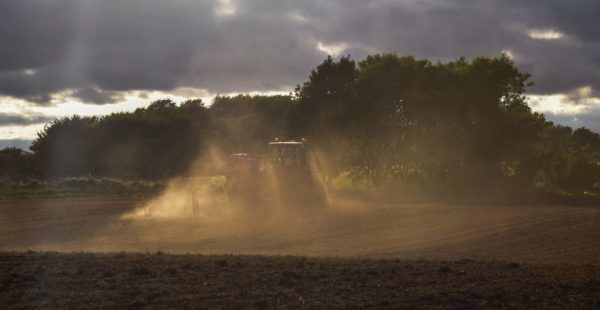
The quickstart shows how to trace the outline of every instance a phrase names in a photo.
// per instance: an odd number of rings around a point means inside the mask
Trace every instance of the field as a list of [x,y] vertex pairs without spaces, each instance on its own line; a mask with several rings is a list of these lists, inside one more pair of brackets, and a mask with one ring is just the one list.
[[539,265],[463,260],[452,262],[256,256],[219,256],[144,254],[94,254],[10,253],[0,255],[0,302],[4,307],[83,308],[232,308],[236,309],[245,308],[441,308],[445,309],[526,307],[563,309],[568,308],[594,309],[600,307],[600,270],[599,266]]
[[261,209],[245,210],[211,210],[194,218],[184,211],[174,214],[155,209],[153,213],[130,218],[125,216],[141,205],[141,201],[127,198],[69,198],[71,199],[7,200],[0,202],[0,248],[6,251],[74,251],[117,252],[121,251],[217,254],[229,253],[242,254],[319,256],[454,260],[458,259],[497,260],[533,263],[566,263],[585,264],[598,262],[600,257],[600,208],[591,206],[565,206],[402,204],[370,203],[357,200],[333,200],[330,206],[324,209],[300,210]]
[[[369,202],[356,199],[333,199],[327,208],[295,209],[260,206],[250,210],[221,207],[204,208],[193,218],[188,210],[129,198],[89,198],[23,199],[0,201],[0,273],[0,303],[8,304],[56,307],[155,305],[257,307],[270,306],[404,306],[473,307],[534,306],[590,308],[600,306],[600,297],[597,288],[600,284],[600,208],[593,206],[550,205],[420,204]],[[47,251],[74,252],[57,254]]]

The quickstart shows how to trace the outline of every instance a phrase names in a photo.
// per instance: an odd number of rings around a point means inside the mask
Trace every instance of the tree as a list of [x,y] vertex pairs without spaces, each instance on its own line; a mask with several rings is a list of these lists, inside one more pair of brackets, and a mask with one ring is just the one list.
[[422,188],[469,188],[492,183],[493,187],[508,183],[531,186],[539,170],[530,169],[525,165],[539,158],[547,123],[542,115],[531,112],[524,95],[526,86],[530,85],[529,75],[518,70],[505,54],[495,58],[477,57],[470,61],[463,58],[451,62],[433,64],[426,60],[418,60],[413,57],[385,54],[369,56],[357,65],[347,56],[336,61],[329,57],[310,74],[309,81],[296,89],[296,99],[286,118],[286,128],[291,136],[304,136],[334,160],[335,174],[342,170],[352,170],[369,179],[374,186],[402,182],[420,183]]
[[0,176],[18,179],[23,178],[34,176],[35,170],[32,154],[24,151],[20,149],[13,147],[8,147],[0,151]]
[[354,119],[355,112],[359,111],[356,95],[356,63],[348,57],[342,57],[338,62],[329,57],[324,62],[311,72],[309,80],[301,86],[297,86],[294,94],[295,100],[291,106],[285,120],[285,128],[288,137],[294,139],[307,138],[311,147],[319,150],[323,153],[322,157],[327,159],[327,163],[322,165],[324,174],[331,177],[337,175],[343,167],[352,166],[355,159],[353,145],[349,143],[350,134],[347,130]]
[[220,96],[215,97],[210,110],[215,119],[216,127],[220,141],[219,143],[222,148],[229,152],[243,152],[262,153],[266,152],[267,143],[277,137],[282,137],[284,134],[284,117],[290,107],[292,101],[290,96],[274,95],[276,96],[261,96],[239,95],[234,97]]
[[600,134],[594,132],[584,127],[577,129],[573,131],[573,143],[577,146],[582,147],[589,146],[592,151],[596,152],[600,152]]
[[212,117],[200,100],[189,100],[178,106],[171,100],[165,99],[153,102],[146,108],[137,109],[134,113],[116,113],[99,118],[74,116],[57,120],[49,124],[41,131],[33,142],[31,148],[46,175],[52,176],[73,175],[107,175],[127,177],[141,177],[148,178],[167,177],[183,173],[188,169],[203,150],[213,128]]

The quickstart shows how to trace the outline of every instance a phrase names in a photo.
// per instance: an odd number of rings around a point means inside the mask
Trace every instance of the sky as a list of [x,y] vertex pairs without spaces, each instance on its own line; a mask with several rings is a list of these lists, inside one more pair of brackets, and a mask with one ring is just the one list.
[[462,57],[509,55],[519,69],[531,73],[534,85],[528,89],[529,103],[533,110],[544,113],[549,120],[574,127],[584,126],[600,133],[600,28],[596,19],[600,12],[600,0],[450,0],[444,1],[420,0],[121,0],[1,0],[0,5],[0,148],[10,145],[25,147],[47,123],[58,117],[69,115],[101,115],[119,111],[130,111],[161,98],[171,98],[178,102],[191,98],[202,98],[207,104],[216,95],[244,93],[265,94],[289,93],[297,85],[306,81],[310,72],[329,55],[336,57],[347,55],[358,61],[370,54],[391,52],[444,62]]

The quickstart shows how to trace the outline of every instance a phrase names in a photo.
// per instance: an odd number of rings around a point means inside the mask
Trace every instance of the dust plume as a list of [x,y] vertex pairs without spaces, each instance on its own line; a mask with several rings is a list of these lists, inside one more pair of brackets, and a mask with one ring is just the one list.
[[224,177],[215,176],[215,177],[180,178],[171,180],[163,193],[159,196],[145,203],[131,212],[124,214],[121,219],[128,220],[144,219],[189,218],[214,215],[217,210],[221,211],[227,206],[228,202],[223,192]]
[[[273,214],[281,212],[299,213],[306,209],[317,209],[326,204],[327,196],[313,155],[307,155],[309,163],[305,168],[291,167],[276,169],[267,155],[227,154],[217,147],[208,147],[206,152],[193,164],[186,175],[170,180],[165,190],[158,196],[142,204],[134,210],[123,215],[121,220],[164,219],[216,219],[239,218],[254,214]],[[320,201],[310,200],[311,196],[315,196]]]
[[[307,236],[307,232],[314,232],[330,225],[332,218],[325,191],[318,192],[319,201],[312,198],[309,192],[312,187],[321,188],[324,186],[319,179],[313,184],[303,184],[301,174],[290,169],[275,169],[268,158],[263,155],[238,154],[232,158],[237,161],[232,171],[231,164],[232,156],[223,152],[216,148],[209,148],[208,152],[195,163],[187,176],[171,180],[165,190],[158,196],[141,204],[136,208],[120,217],[120,223],[110,228],[115,231],[127,231],[135,235],[128,238],[139,241],[140,245],[156,244],[156,240],[169,240],[168,244],[162,241],[160,250],[178,252],[184,249],[190,249],[189,244],[199,244],[197,251],[208,252],[223,248],[223,252],[239,251],[248,252],[264,252],[273,246],[273,242],[291,244]],[[202,249],[202,242],[210,243],[219,239],[219,244]],[[314,168],[312,164],[304,173]]]
[[227,209],[229,202],[224,191],[225,185],[227,180],[223,174],[226,165],[223,154],[216,147],[209,147],[207,152],[194,163],[185,177],[180,177],[170,180],[165,190],[158,196],[146,202],[131,212],[125,214],[120,218],[124,220],[151,219],[178,219],[212,216]]

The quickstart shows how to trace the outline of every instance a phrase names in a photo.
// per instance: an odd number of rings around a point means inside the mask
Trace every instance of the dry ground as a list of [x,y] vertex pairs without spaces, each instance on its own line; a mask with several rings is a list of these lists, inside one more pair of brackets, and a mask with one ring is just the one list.
[[480,309],[491,308],[598,309],[600,305],[600,267],[591,265],[582,266],[566,265],[540,265],[462,260],[453,262],[291,257],[173,255],[160,254],[64,254],[30,253],[0,253],[0,307],[5,308],[163,308],[322,308],[401,308]]
[[[495,308],[516,307],[592,309],[600,306],[600,208],[592,206],[397,204],[371,203],[354,200],[333,200],[327,208],[298,209],[260,206],[252,209],[217,207],[203,208],[195,219],[184,209],[155,204],[149,209],[144,202],[128,199],[60,199],[0,201],[0,258],[0,307],[93,308],[140,307],[210,308],[262,308],[267,307],[342,308]],[[114,252],[110,254],[64,254],[27,251],[69,251]],[[162,254],[163,252],[214,254],[214,256]],[[222,256],[223,252],[237,255]],[[121,251],[142,253],[116,253]]]
[[192,219],[189,214],[161,214],[123,219],[123,215],[142,205],[139,201],[128,199],[61,199],[0,201],[0,249],[12,251],[34,251],[152,252],[161,251],[170,253],[292,255],[311,256],[455,260],[462,259],[513,261],[523,263],[553,263],[596,264],[600,263],[600,207],[588,206],[405,204],[368,203],[355,200],[333,200],[330,206],[324,209],[315,208],[309,211],[277,208],[244,210],[205,210],[204,214]]

